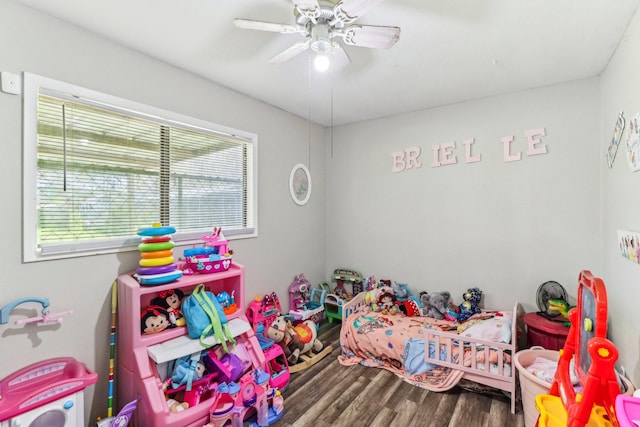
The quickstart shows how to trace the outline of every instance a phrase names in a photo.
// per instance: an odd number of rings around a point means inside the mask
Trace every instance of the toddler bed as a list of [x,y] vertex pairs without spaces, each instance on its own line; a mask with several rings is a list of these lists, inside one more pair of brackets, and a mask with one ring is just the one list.
[[511,312],[485,311],[472,317],[465,323],[459,323],[425,317],[408,317],[403,314],[385,315],[371,310],[365,300],[364,293],[360,293],[342,307],[343,312],[340,338],[342,353],[339,357],[340,363],[346,366],[357,364],[389,370],[411,384],[434,391],[445,391],[451,389],[463,378],[508,392],[511,398],[511,412],[515,414],[516,374],[511,361],[518,349],[518,343],[523,337],[522,306],[516,301]]

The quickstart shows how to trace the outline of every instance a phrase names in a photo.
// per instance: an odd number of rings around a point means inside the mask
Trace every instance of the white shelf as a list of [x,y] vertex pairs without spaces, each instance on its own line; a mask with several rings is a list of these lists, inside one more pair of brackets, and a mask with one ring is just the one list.
[[[183,335],[161,343],[147,347],[147,351],[150,358],[158,364],[164,363],[191,354],[201,351],[206,349],[201,344],[199,339],[192,339],[187,335]],[[247,322],[238,318],[234,318],[229,321],[229,326],[232,336],[236,337],[251,330],[251,325]],[[203,340],[207,345],[211,346],[222,343],[213,335],[207,337]]]

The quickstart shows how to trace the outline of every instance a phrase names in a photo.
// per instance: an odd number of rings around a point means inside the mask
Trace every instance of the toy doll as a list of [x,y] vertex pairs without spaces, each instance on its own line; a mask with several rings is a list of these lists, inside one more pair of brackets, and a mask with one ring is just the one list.
[[378,310],[384,314],[388,313],[393,314],[398,313],[399,309],[395,303],[395,296],[392,289],[389,287],[380,288],[377,298],[377,306]]
[[158,297],[154,298],[151,302],[152,305],[156,305],[165,308],[169,315],[169,319],[172,324],[176,326],[184,326],[186,323],[181,311],[181,306],[184,296],[184,292],[180,289],[168,289],[170,290],[161,291]]
[[163,307],[155,305],[149,305],[142,310],[141,317],[141,330],[143,334],[152,334],[160,332],[168,328],[174,327],[174,325],[170,323],[168,311]]

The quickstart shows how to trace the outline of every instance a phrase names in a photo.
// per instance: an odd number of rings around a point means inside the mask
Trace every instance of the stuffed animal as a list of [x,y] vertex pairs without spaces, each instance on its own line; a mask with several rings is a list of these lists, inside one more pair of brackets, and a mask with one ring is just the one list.
[[463,303],[459,307],[459,311],[457,319],[460,323],[464,322],[470,318],[473,315],[482,311],[479,306],[482,295],[482,291],[476,287],[474,288],[469,288],[463,295]]
[[409,317],[416,316],[420,316],[422,313],[422,309],[423,307],[421,302],[418,297],[414,296],[410,296],[405,300],[399,303],[398,302],[399,310],[404,314]]
[[321,351],[324,347],[323,343],[317,339],[317,330],[315,322],[308,320],[295,326],[291,324],[290,320],[291,316],[279,315],[268,328],[266,333],[267,337],[280,344],[290,365],[297,363],[300,355],[313,351],[317,353]]
[[168,289],[170,290],[161,291],[158,297],[152,299],[151,304],[163,307],[169,314],[169,319],[172,324],[178,326],[184,326],[186,323],[181,311],[181,305],[185,295],[181,289]]
[[430,317],[440,320],[444,319],[447,312],[449,301],[451,297],[450,293],[446,291],[442,292],[426,293],[421,294],[420,300],[423,306],[423,316]]
[[141,332],[144,334],[152,334],[160,332],[168,328],[176,326],[170,322],[170,313],[163,307],[155,305],[149,305],[142,310],[141,315]]
[[402,283],[394,282],[392,286],[392,287],[396,300],[401,302],[406,300],[407,298],[411,296],[411,292],[409,290],[407,283]]

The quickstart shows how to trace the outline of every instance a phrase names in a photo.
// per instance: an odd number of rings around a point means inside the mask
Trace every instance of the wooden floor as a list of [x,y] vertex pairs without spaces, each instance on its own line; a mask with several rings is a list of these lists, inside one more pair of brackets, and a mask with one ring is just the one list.
[[308,426],[319,427],[330,426],[367,427],[371,426],[462,427],[524,427],[524,418],[521,403],[517,402],[515,415],[510,414],[510,400],[500,392],[490,393],[470,392],[457,387],[447,392],[431,392],[408,384],[392,373],[382,369],[364,367],[360,365],[344,367],[336,359],[340,353],[339,336],[339,323],[328,324],[325,320],[319,329],[319,337],[324,344],[333,346],[332,353],[312,367],[291,375],[289,386],[284,392],[284,416],[273,426]]

